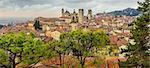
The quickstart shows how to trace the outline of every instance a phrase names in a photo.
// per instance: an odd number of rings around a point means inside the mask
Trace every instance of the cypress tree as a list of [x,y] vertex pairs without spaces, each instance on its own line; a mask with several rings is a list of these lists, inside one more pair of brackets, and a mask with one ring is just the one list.
[[40,23],[40,21],[39,20],[35,20],[34,26],[36,31],[37,30],[39,29],[40,31],[42,29]]

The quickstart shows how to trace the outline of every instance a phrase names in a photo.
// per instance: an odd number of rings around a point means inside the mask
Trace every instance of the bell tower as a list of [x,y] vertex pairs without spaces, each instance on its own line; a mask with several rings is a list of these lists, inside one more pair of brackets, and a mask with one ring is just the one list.
[[78,21],[79,23],[83,23],[84,15],[84,10],[83,9],[79,9],[79,13],[78,14],[79,20]]
[[92,18],[92,10],[90,10],[92,9],[88,10],[88,14],[87,17],[88,15],[88,20],[91,20]]
[[62,17],[64,17],[64,9],[62,7]]

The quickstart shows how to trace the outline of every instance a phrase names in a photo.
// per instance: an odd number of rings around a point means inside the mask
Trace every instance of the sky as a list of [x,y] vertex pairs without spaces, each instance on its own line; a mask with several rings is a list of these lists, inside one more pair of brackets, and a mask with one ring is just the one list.
[[79,8],[81,8],[85,9],[86,12],[88,9],[92,9],[93,10],[93,14],[95,14],[101,12],[108,12],[116,10],[121,10],[129,7],[132,8],[137,8],[138,4],[137,5],[137,1],[141,1],[141,2],[145,0],[0,0],[0,17],[40,17],[38,16],[46,17],[57,17],[61,16],[61,9],[64,8],[65,10],[69,10],[71,13],[75,8],[77,12]]

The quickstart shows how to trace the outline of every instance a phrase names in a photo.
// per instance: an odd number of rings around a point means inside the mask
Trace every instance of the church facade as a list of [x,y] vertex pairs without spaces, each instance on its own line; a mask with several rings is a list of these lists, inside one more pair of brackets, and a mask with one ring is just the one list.
[[80,9],[79,8],[78,13],[74,10],[71,14],[68,10],[67,10],[62,9],[61,13],[62,11],[62,16],[60,17],[70,19],[70,22],[68,23],[83,23],[85,20],[86,17],[89,21],[90,20],[92,19],[92,10],[88,10],[88,12],[87,16],[84,16],[84,9]]

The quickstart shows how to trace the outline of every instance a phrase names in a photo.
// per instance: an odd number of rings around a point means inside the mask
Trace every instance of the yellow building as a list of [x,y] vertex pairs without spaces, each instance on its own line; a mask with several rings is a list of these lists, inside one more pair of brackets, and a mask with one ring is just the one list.
[[33,30],[35,30],[34,25],[34,23],[33,22],[29,22],[28,25],[28,27],[26,28]]
[[56,40],[59,40],[59,38],[61,34],[59,31],[53,31],[55,32],[51,32],[51,37]]

